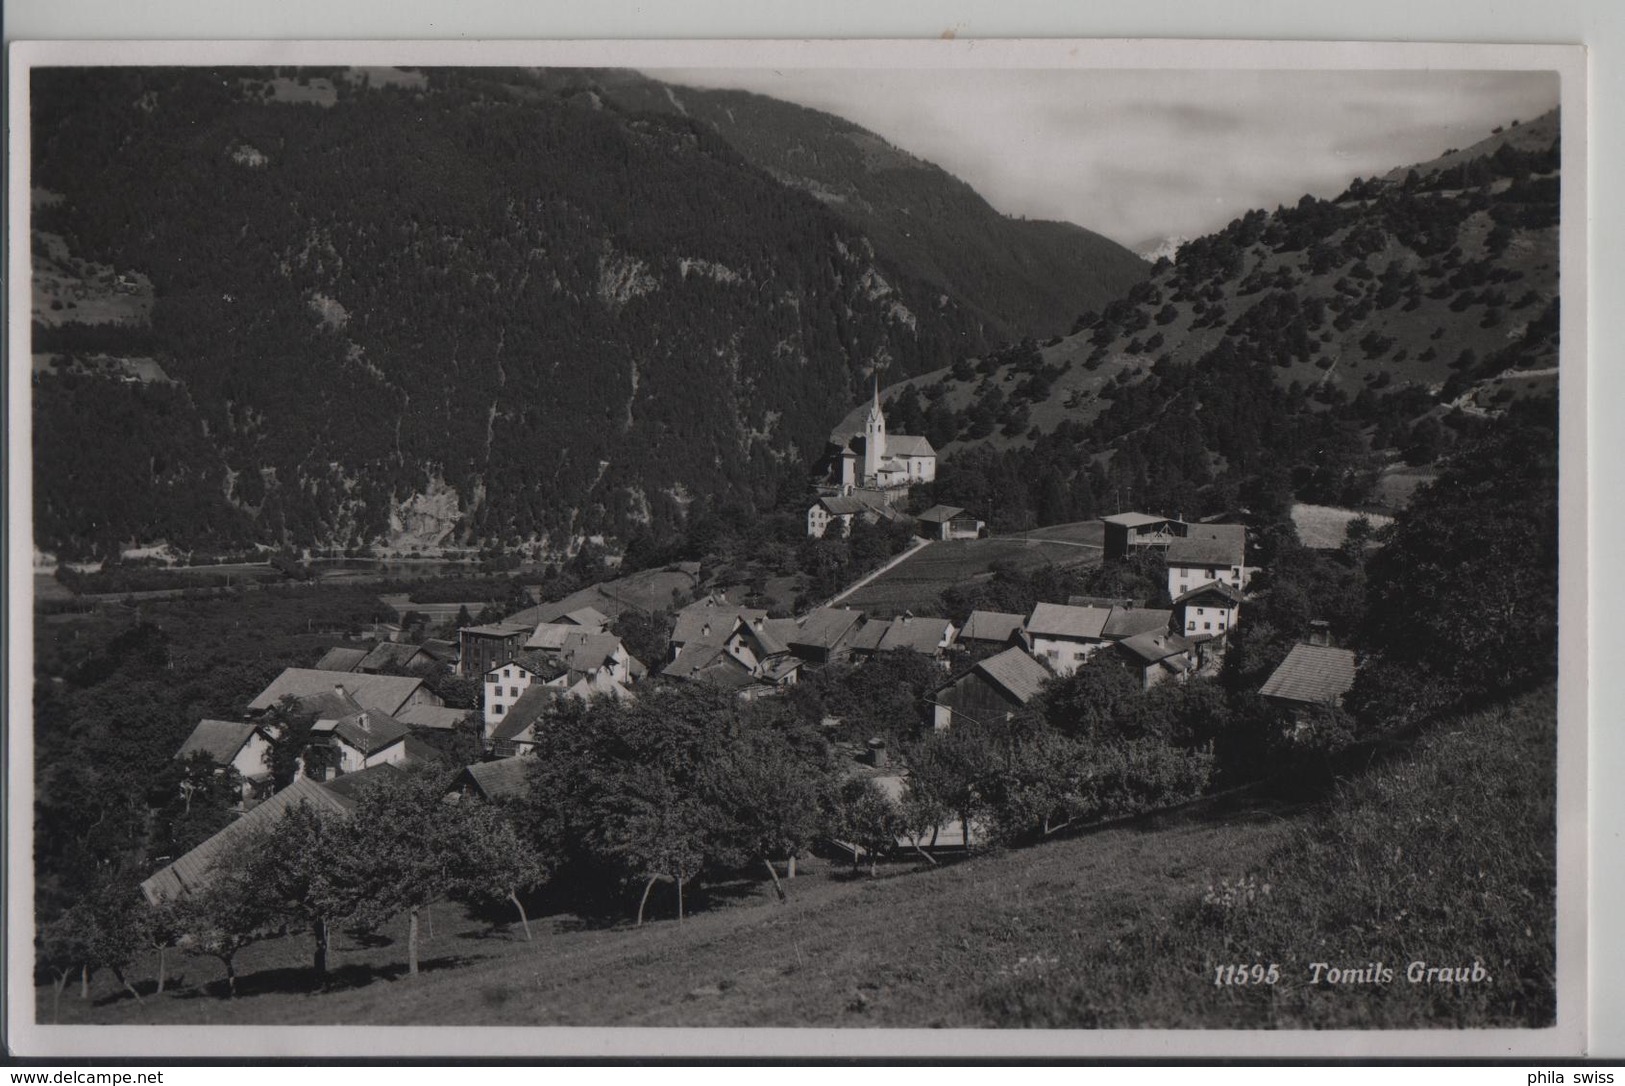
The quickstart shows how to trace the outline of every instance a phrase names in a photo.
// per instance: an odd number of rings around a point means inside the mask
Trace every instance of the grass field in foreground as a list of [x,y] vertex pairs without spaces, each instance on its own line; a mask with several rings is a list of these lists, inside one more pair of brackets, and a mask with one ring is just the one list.
[[[492,933],[440,906],[420,977],[404,978],[403,930],[390,930],[391,944],[340,953],[340,990],[305,995],[308,938],[262,943],[243,955],[244,995],[229,1001],[204,988],[221,974],[210,960],[180,959],[188,984],[139,1006],[99,978],[91,1003],[63,996],[62,1022],[430,1025],[1264,1027],[1536,1026],[1553,1015],[1554,703],[1550,692],[1436,727],[1410,752],[1340,786],[1328,805],[1302,809],[1231,795],[1183,810],[936,868],[899,861],[872,878],[820,863],[790,885],[790,903],[775,905],[759,882],[713,887],[711,906],[678,926],[668,900],[651,901],[653,924],[589,929],[569,917],[542,919],[530,944],[514,929]],[[1461,985],[1409,985],[1403,970],[1412,959],[1452,966],[1481,962],[1494,981]],[[1313,985],[1307,971],[1316,960],[1352,967],[1380,961],[1397,973],[1389,985]],[[1216,965],[1278,962],[1282,982],[1254,988],[1215,987]],[[41,988],[40,1018],[50,1020],[50,989]]]
[[997,537],[975,540],[935,542],[841,601],[842,605],[865,611],[885,619],[906,611],[922,615],[941,614],[940,596],[945,589],[990,576],[995,564],[1006,564],[1017,570],[1031,570],[1051,565],[1067,567],[1098,563],[1102,552],[1066,539],[1064,527],[1053,540],[1018,537]]

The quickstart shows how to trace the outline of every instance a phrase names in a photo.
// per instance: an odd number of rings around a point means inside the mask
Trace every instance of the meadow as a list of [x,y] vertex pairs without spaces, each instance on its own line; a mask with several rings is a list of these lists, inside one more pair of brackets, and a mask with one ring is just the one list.
[[995,537],[973,540],[935,542],[842,600],[842,604],[884,618],[910,611],[923,615],[942,613],[941,593],[946,589],[991,576],[996,567],[1025,572],[1048,566],[1068,568],[1099,563],[1102,551],[1088,544],[1089,523],[1098,536],[1099,522],[1088,522],[1084,525],[1062,525],[1021,536]]

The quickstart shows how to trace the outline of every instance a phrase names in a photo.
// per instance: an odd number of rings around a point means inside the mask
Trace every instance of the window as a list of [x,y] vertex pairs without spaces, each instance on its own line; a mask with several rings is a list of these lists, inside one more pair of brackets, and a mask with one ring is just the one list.
[[1219,623],[1219,629],[1222,631],[1226,629],[1226,624],[1222,619]]
[[503,673],[503,679],[512,679],[512,668],[504,668]]
[[1188,631],[1195,631],[1196,627],[1196,623],[1195,620],[1189,620],[1187,627]]
[[1205,615],[1205,608],[1198,607],[1197,612],[1198,615]]
[[1212,623],[1207,621],[1204,625],[1204,629],[1208,630],[1212,630]]
[[517,697],[519,694],[519,687],[509,687],[509,693],[511,697]]
[[502,715],[504,708],[503,704],[497,703],[492,706],[493,715]]

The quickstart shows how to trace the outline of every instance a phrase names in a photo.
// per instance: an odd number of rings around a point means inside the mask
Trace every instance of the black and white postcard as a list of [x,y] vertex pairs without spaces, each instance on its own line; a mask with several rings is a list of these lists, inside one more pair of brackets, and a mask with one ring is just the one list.
[[1585,61],[1580,47],[1060,41],[710,42],[453,44],[23,43],[11,52],[9,896],[9,1033],[23,1054],[273,1055],[1519,1055],[1580,1053],[1586,1024]]

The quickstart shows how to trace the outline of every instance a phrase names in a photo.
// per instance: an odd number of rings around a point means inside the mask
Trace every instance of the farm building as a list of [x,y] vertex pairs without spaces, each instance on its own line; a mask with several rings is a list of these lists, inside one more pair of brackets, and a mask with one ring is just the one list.
[[486,802],[519,799],[527,794],[529,786],[529,771],[536,763],[531,759],[510,757],[488,762],[478,763],[465,767],[453,781],[446,798],[448,802],[457,802],[471,796]]
[[948,728],[957,720],[967,719],[982,722],[1003,720],[1026,705],[1053,674],[1046,666],[1019,647],[1013,647],[978,663],[969,671],[939,688],[933,695],[933,724],[938,729]]
[[1026,645],[1025,618],[1017,614],[991,611],[975,610],[968,617],[956,640],[959,645],[969,648],[989,648],[1013,645]]
[[245,796],[254,783],[266,780],[269,776],[264,756],[270,747],[270,740],[257,724],[202,719],[175,754],[176,759],[184,761],[200,753],[206,755],[217,767],[234,769],[243,779]]
[[963,508],[944,505],[936,505],[919,514],[915,518],[921,526],[920,534],[928,538],[943,540],[977,539],[986,527],[984,522],[968,514]]
[[1221,582],[1209,582],[1185,592],[1174,600],[1174,610],[1178,629],[1188,636],[1205,635],[1215,637],[1223,636],[1237,625],[1243,593],[1231,585]]
[[1104,555],[1107,560],[1123,559],[1144,549],[1165,549],[1173,539],[1183,535],[1185,526],[1182,522],[1166,517],[1136,512],[1124,512],[1101,518],[1104,525]]
[[1293,648],[1260,689],[1260,694],[1278,704],[1296,709],[1319,705],[1340,706],[1344,697],[1353,686],[1356,674],[1356,657],[1352,651],[1327,645],[1297,644]]

